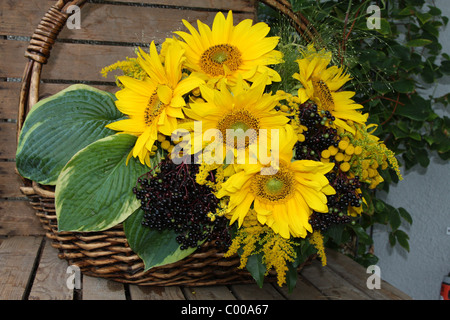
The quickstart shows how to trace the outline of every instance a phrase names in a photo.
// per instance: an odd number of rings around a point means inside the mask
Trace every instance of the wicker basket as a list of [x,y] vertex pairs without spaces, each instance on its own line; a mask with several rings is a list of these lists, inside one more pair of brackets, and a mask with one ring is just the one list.
[[[224,253],[219,251],[212,243],[206,243],[198,250],[184,259],[178,262],[144,271],[144,263],[129,247],[121,224],[108,230],[99,232],[58,232],[55,208],[55,193],[53,187],[39,185],[35,182],[22,178],[24,185],[21,189],[22,193],[27,196],[41,223],[46,232],[46,237],[52,241],[52,246],[59,250],[59,258],[67,260],[69,264],[78,266],[85,275],[108,278],[119,282],[143,285],[165,286],[176,285],[186,285],[197,286],[255,282],[246,270],[238,269],[240,262],[239,257],[224,258]],[[76,5],[80,7],[87,1],[83,0],[58,0],[44,16],[34,33],[25,54],[28,59],[23,76],[20,97],[18,120],[18,135],[30,109],[39,99],[39,85],[42,65],[46,64],[49,58],[51,49],[59,33],[67,20],[66,8],[71,5]],[[266,277],[266,281],[276,281],[276,275],[271,273]]]

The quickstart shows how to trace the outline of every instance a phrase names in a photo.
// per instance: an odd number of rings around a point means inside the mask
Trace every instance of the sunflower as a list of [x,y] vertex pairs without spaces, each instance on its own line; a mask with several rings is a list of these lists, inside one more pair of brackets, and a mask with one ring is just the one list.
[[225,181],[216,195],[221,198],[229,195],[228,214],[232,224],[237,220],[240,227],[252,207],[256,213],[258,221],[272,228],[275,232],[285,238],[293,237],[307,237],[307,231],[312,232],[312,228],[308,220],[313,210],[319,212],[328,212],[326,195],[334,194],[335,190],[330,186],[325,174],[332,170],[334,164],[308,160],[302,160],[292,161],[292,151],[297,139],[294,129],[291,125],[286,125],[284,130],[280,130],[279,166],[273,175],[263,175],[261,170],[264,166],[260,164],[251,164],[237,165],[236,172]]
[[332,57],[331,52],[326,52],[324,49],[318,52],[314,49],[313,45],[309,45],[304,53],[302,59],[297,60],[299,67],[300,73],[295,73],[293,77],[301,82],[303,87],[298,90],[298,96],[303,104],[308,99],[314,100],[320,110],[329,111],[335,119],[334,123],[337,127],[341,127],[354,134],[354,129],[349,126],[345,121],[350,120],[359,123],[365,123],[367,119],[367,114],[363,115],[358,109],[364,108],[363,106],[354,102],[351,98],[355,95],[355,92],[349,91],[338,91],[343,85],[351,79],[349,75],[345,73],[343,68],[335,66],[328,67]]
[[141,163],[149,165],[149,157],[152,147],[157,139],[158,132],[169,136],[177,127],[177,118],[185,118],[181,108],[185,105],[183,95],[197,87],[204,81],[192,76],[182,79],[182,67],[184,50],[180,47],[172,46],[167,50],[164,65],[162,62],[153,41],[150,46],[149,55],[140,49],[137,60],[146,74],[144,79],[140,80],[127,76],[118,77],[124,88],[116,93],[116,106],[128,118],[106,125],[112,130],[139,136],[129,156],[138,157]]
[[[215,163],[222,163],[226,157],[227,163],[248,163],[251,155],[256,164],[256,152],[263,152],[257,148],[266,143],[265,147],[269,149],[273,129],[281,129],[289,122],[289,118],[283,113],[274,109],[281,97],[264,92],[267,76],[262,76],[250,86],[241,77],[230,90],[223,82],[220,89],[213,89],[205,85],[200,86],[201,95],[204,101],[190,103],[188,107],[183,108],[186,115],[191,120],[201,124],[201,131],[194,130],[193,139],[194,145],[192,149],[195,153],[204,147],[203,154],[205,159],[206,151],[210,152]],[[202,145],[195,145],[201,133]],[[208,132],[215,134],[214,139],[208,136]]]
[[182,38],[181,44],[186,51],[186,66],[193,71],[201,74],[205,79],[213,82],[224,81],[232,85],[239,74],[246,80],[251,81],[260,74],[268,73],[267,85],[274,81],[281,81],[280,74],[266,66],[283,62],[281,52],[273,49],[278,45],[279,37],[266,37],[270,30],[269,26],[262,22],[252,25],[252,20],[247,19],[234,26],[232,12],[229,11],[226,19],[220,11],[215,17],[212,28],[197,20],[198,32],[188,21],[182,20],[190,33],[179,31],[175,33]]

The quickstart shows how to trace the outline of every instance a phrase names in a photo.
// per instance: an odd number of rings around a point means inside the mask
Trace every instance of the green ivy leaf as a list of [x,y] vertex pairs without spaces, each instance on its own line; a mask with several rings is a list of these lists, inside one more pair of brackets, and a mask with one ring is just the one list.
[[188,256],[194,252],[197,248],[189,248],[185,250],[180,250],[180,245],[176,240],[177,234],[172,230],[165,230],[159,231],[143,226],[142,222],[145,212],[139,208],[125,220],[123,225],[125,234],[128,242],[133,251],[143,260],[146,271],[154,267],[160,266],[176,262]]
[[116,134],[94,142],[74,155],[63,169],[57,181],[55,196],[55,204],[59,231],[98,231],[110,228],[122,222],[141,205],[131,190],[136,184],[138,177],[149,171],[149,167],[142,165],[136,158],[131,158],[126,166],[126,158],[133,147],[137,138],[127,134]]
[[50,97],[39,101],[28,114],[20,133],[16,155],[16,163],[19,173],[24,177],[42,184],[54,185],[62,169],[75,153],[98,139],[114,134],[112,130],[105,128],[107,124],[116,121],[123,116],[116,108],[114,95],[83,84],[73,85]]

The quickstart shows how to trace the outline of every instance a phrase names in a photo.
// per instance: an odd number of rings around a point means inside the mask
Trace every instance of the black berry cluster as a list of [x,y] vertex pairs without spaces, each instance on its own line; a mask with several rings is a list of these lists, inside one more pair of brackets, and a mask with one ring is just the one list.
[[297,144],[295,150],[296,159],[301,159],[320,160],[321,151],[327,149],[332,145],[337,147],[339,143],[339,137],[337,134],[337,130],[326,125],[332,123],[335,119],[329,111],[323,111],[325,110],[318,111],[317,106],[312,104],[305,104],[300,109],[298,114],[301,124],[307,127],[307,131],[303,133],[305,137],[305,141]]
[[219,202],[208,186],[196,183],[195,178],[200,165],[182,163],[177,165],[167,158],[161,162],[155,173],[149,173],[138,179],[138,185],[133,190],[137,198],[141,203],[141,209],[145,212],[142,223],[146,227],[158,230],[172,230],[177,234],[176,238],[181,250],[198,247],[204,240],[209,241],[221,246],[228,246],[231,241],[228,229],[228,220],[224,217],[218,217],[213,221],[206,215],[210,212],[215,212]]
[[[310,217],[309,221],[313,229],[324,231],[334,224],[348,223],[352,220],[348,214],[348,206],[361,207],[362,195],[356,190],[361,187],[359,177],[349,178],[346,173],[341,171],[337,162],[333,156],[328,159],[335,164],[334,168],[326,176],[331,186],[336,190],[336,194],[327,196],[327,203],[329,210],[327,213],[320,213],[314,211]],[[338,147],[340,139],[337,134],[337,130],[329,126],[335,120],[329,111],[318,110],[316,105],[312,104],[305,104],[300,107],[298,115],[301,124],[307,127],[307,130],[303,132],[305,138],[303,142],[298,142],[295,147],[295,159],[306,159],[320,161],[322,151],[327,149],[331,146]]]

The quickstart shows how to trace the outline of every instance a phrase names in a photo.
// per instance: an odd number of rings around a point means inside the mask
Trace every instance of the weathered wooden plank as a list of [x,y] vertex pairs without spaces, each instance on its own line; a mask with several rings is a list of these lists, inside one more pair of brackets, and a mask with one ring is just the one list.
[[[161,3],[156,1],[147,6],[137,3],[126,5],[122,2],[118,2],[117,5],[110,2],[106,4],[86,3],[81,10],[79,29],[70,29],[66,27],[59,33],[58,39],[69,39],[101,41],[148,43],[152,41],[159,43],[168,37],[172,37],[172,32],[184,28],[181,20],[185,19],[193,24],[198,19],[211,25],[216,12],[208,10],[227,10],[235,8],[237,12],[233,14],[236,23],[244,19],[253,18],[255,11],[251,1],[215,1],[189,2],[181,0]],[[1,1],[0,10],[4,14],[0,16],[0,35],[31,36],[44,14],[55,1],[30,0],[32,1]],[[169,6],[172,2],[184,8],[178,9]],[[158,8],[155,4],[163,5]]]
[[328,250],[326,254],[329,268],[340,275],[340,276],[365,293],[373,299],[386,300],[409,300],[412,298],[407,295],[383,280],[380,281],[380,289],[369,289],[367,286],[367,278],[372,275],[367,273],[365,268],[349,257],[348,257],[333,250]]
[[57,251],[56,249],[52,247],[50,242],[48,239],[45,244],[32,286],[30,294],[28,298],[30,300],[73,300],[73,289],[68,288],[67,281],[71,274],[67,272],[68,262],[58,258]]
[[28,201],[24,200],[0,200],[0,236],[17,236],[22,235],[26,236],[30,235],[35,236],[44,235],[45,231],[42,227],[38,218],[35,214],[35,212],[30,205]]
[[0,300],[20,300],[23,298],[27,285],[29,279],[32,272],[34,263],[43,237],[11,237],[4,240],[0,245]]
[[125,292],[123,284],[102,278],[87,276],[83,276],[82,287],[82,300],[126,300]]
[[[57,43],[52,50],[49,63],[43,66],[41,79],[48,79],[71,80],[76,81],[80,80],[89,81],[115,81],[113,73],[106,79],[101,74],[101,68],[112,64],[119,60],[125,60],[126,57],[135,57],[134,51],[135,47],[85,44]],[[28,44],[26,41],[4,40],[0,40],[0,52],[2,52],[2,58],[0,61],[0,77],[6,77],[21,78],[26,62],[26,58],[24,58],[24,53]]]
[[184,296],[180,287],[165,287],[149,286],[129,285],[130,296],[131,300],[185,300]]
[[274,287],[271,283],[264,283],[261,289],[257,284],[244,284],[232,285],[231,288],[236,297],[240,300],[283,300],[285,299]]
[[188,300],[234,300],[236,299],[230,290],[225,286],[207,286],[205,287],[189,287],[183,288],[183,292]]
[[309,265],[304,267],[301,272],[301,275],[306,279],[328,298],[334,300],[367,300],[371,298],[369,296],[336,273],[327,266],[323,267],[319,261],[314,261]]
[[20,89],[20,83],[16,82],[12,82],[0,81],[0,119],[5,120],[12,119],[17,120],[18,109]]
[[16,140],[16,131],[17,133],[16,123],[6,122],[0,122],[0,159],[15,159],[16,147],[17,147]]
[[290,293],[286,285],[279,289],[288,300],[326,300],[323,294],[316,288],[303,278],[304,277],[299,276],[295,288]]
[[16,162],[0,162],[0,198],[11,198],[24,197],[19,188],[24,185],[23,184],[21,179],[15,171]]

